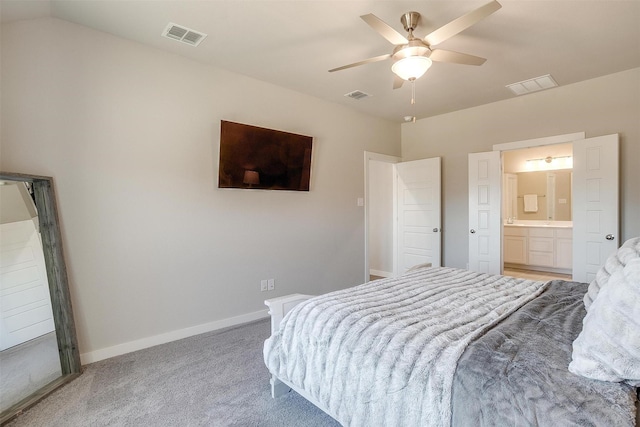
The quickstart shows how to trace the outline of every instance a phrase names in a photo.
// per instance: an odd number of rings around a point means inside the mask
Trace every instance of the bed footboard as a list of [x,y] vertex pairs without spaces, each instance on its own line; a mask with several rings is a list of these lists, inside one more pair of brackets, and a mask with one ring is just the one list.
[[285,315],[298,304],[313,297],[312,295],[296,294],[293,294],[266,300],[263,303],[270,308],[268,313],[271,317],[271,332],[272,334],[278,329],[281,322]]
[[[269,314],[271,317],[271,334],[278,330],[280,324],[285,315],[299,303],[312,298],[312,295],[296,294],[292,294],[286,296],[265,300],[265,305],[269,307]],[[285,384],[274,375],[272,375],[270,380],[272,397],[275,398],[284,395],[290,391],[289,385]]]

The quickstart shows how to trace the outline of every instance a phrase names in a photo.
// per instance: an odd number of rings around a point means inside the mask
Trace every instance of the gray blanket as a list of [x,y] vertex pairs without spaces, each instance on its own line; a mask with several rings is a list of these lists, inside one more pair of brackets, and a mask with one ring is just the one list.
[[539,297],[529,302],[469,346],[458,362],[452,390],[452,426],[635,426],[635,407],[636,395],[633,388],[624,384],[592,380],[570,373],[567,368],[571,360],[572,344],[581,329],[585,311],[582,299],[586,292],[588,285],[574,282],[553,281]]
[[285,317],[278,330],[266,341],[264,349],[265,362],[272,374],[304,390],[346,426],[430,426],[439,427],[450,423],[451,384],[457,361],[469,342],[540,293],[544,287],[544,283],[500,276],[495,276],[448,268],[419,269],[398,278],[386,279],[316,297],[298,305]]

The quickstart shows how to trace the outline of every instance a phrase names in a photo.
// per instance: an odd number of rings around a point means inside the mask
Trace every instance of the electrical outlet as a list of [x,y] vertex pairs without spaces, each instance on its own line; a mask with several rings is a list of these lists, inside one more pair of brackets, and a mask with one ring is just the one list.
[[267,291],[268,289],[268,282],[265,278],[265,280],[261,280],[260,286],[260,290],[263,291]]
[[268,282],[268,290],[274,290],[275,286],[275,280],[273,279],[269,279]]

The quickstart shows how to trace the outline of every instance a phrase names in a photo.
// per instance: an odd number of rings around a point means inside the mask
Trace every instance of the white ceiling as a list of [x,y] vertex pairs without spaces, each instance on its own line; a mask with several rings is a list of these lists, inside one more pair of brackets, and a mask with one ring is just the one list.
[[[478,67],[436,62],[416,84],[416,106],[410,106],[411,84],[393,91],[390,60],[332,73],[328,69],[391,52],[394,47],[360,19],[360,15],[373,13],[404,35],[399,19],[404,12],[415,10],[422,14],[422,21],[415,33],[423,36],[456,18],[485,4],[488,0],[359,1],[189,0],[1,0],[2,22],[36,17],[51,16],[84,25],[186,57],[353,108],[364,113],[399,122],[408,114],[421,118],[515,97],[504,85],[550,73],[560,86],[640,66],[640,0],[552,0],[499,0],[504,7],[479,23],[437,46],[487,58],[486,64]],[[197,48],[159,36],[170,21],[209,35]],[[342,96],[359,89],[374,96],[359,101]]]

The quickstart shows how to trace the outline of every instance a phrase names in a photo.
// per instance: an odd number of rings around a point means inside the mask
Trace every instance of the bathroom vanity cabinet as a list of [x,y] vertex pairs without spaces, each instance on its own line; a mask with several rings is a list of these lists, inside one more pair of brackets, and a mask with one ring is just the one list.
[[503,240],[503,258],[505,265],[510,264],[517,268],[533,268],[538,269],[545,268],[549,270],[570,274],[572,267],[572,225],[566,225],[561,221],[551,221],[546,224],[534,222],[531,224],[524,221],[518,223],[504,225]]

